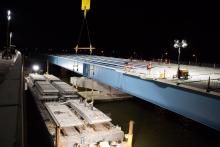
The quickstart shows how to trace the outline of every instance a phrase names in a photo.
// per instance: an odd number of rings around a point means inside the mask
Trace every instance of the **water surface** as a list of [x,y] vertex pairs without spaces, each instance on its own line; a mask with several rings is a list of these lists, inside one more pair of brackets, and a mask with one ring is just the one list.
[[133,143],[134,141],[133,147],[194,147],[220,147],[220,132],[209,128],[205,126],[183,117],[171,112],[149,103],[141,100],[137,98],[132,99],[134,100],[119,101],[111,102],[98,102],[94,105],[107,114],[113,119],[113,123],[120,125],[126,134],[128,131],[128,126],[129,120],[135,120],[134,131],[134,138]]

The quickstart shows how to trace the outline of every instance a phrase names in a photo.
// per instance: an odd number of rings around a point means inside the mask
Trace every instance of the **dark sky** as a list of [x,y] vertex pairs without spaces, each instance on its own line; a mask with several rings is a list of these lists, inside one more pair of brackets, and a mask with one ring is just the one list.
[[[187,60],[191,58],[192,54],[197,54],[199,60],[207,62],[220,62],[218,53],[219,49],[220,33],[220,10],[217,4],[209,2],[175,1],[165,1],[129,0],[91,0],[91,9],[88,14],[88,21],[93,45],[97,48],[97,52],[103,50],[106,54],[111,55],[114,49],[114,56],[129,56],[135,51],[139,57],[148,58],[157,57],[161,57],[162,53],[167,51],[171,58],[176,59],[177,50],[173,48],[173,39],[186,39],[189,44],[188,48],[182,50],[182,59]],[[77,41],[83,16],[81,9],[80,11],[81,0],[63,1],[32,1],[27,2],[21,1],[0,1],[0,30],[1,48],[5,42],[6,26],[6,10],[9,9],[13,10],[12,30],[14,34],[13,42],[17,47],[31,51],[36,47],[41,51],[46,51],[50,48],[58,50],[68,49],[69,51],[76,46]],[[85,31],[83,32],[81,45],[84,46],[87,38]]]

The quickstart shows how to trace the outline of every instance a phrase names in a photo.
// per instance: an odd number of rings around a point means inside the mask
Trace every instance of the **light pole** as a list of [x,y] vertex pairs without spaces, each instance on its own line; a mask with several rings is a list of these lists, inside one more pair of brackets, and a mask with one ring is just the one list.
[[191,56],[195,57],[196,63],[197,66],[197,56],[194,54]]
[[178,48],[178,69],[177,74],[178,72],[178,78],[179,76],[180,64],[180,60],[181,48],[186,48],[188,45],[186,41],[187,40],[182,40],[180,43],[180,40],[174,40],[174,48]]
[[11,47],[12,37],[12,32],[10,32],[10,36],[9,43],[9,47]]
[[164,54],[167,59],[168,52],[164,52],[161,57],[161,61],[163,61],[164,56]]
[[163,53],[165,54],[165,63],[168,63],[168,52]]
[[10,24],[11,16],[11,12],[9,9],[7,12],[7,21],[8,19],[7,28],[7,40],[6,38],[7,42],[6,44],[7,46],[8,49],[10,46],[10,41],[9,43],[10,39],[10,35],[11,37],[10,32]]

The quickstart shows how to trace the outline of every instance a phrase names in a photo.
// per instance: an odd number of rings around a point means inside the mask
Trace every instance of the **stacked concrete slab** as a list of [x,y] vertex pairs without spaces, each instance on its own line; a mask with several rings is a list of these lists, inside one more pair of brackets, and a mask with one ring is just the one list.
[[54,100],[58,99],[58,95],[59,91],[50,83],[47,81],[37,81],[35,82],[36,88],[36,90],[39,95],[39,98],[42,100]]
[[73,91],[73,87],[64,82],[60,81],[55,81],[53,82],[52,83],[52,84],[55,88],[59,90],[60,95],[65,98],[73,98],[78,97],[78,96],[74,90]]
[[35,74],[30,74],[29,76],[30,80],[29,81],[29,85],[34,86],[32,90],[34,90],[37,96],[40,100],[56,100],[58,99],[58,95],[59,91],[50,83],[49,83],[43,75]]
[[37,81],[46,81],[45,77],[43,75],[35,74],[29,74],[30,80],[34,83]]
[[[56,126],[60,127],[62,132],[60,136],[60,141],[63,146],[75,146],[76,144],[84,146],[89,145],[98,144],[103,141],[110,142],[121,142],[124,137],[124,133],[119,126],[115,126],[111,123],[111,119],[102,112],[88,103],[80,103],[80,99],[72,99],[73,96],[78,96],[71,86],[63,82],[58,78],[52,75],[34,75],[30,75],[28,85],[31,91],[34,96],[38,106],[41,112],[41,115],[44,119],[47,127],[51,135],[55,135],[54,131]],[[61,101],[50,101],[45,102],[45,100],[51,99],[58,98],[58,97],[71,98],[71,99],[65,99],[65,102]],[[30,86],[32,82],[33,86]]]

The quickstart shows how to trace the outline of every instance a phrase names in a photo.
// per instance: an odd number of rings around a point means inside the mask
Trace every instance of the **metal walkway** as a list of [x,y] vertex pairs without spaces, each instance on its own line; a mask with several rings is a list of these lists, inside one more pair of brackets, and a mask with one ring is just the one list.
[[[172,111],[189,118],[215,129],[220,130],[220,115],[217,113],[220,112],[220,93],[213,91],[207,92],[207,89],[199,88],[189,84],[184,84],[185,80],[177,80],[173,78],[176,73],[177,65],[173,64],[166,65],[161,63],[152,62],[152,69],[147,70],[146,66],[149,62],[145,61],[137,61],[133,60],[131,63],[129,59],[116,58],[99,56],[81,55],[61,55],[57,56],[53,55],[49,55],[48,60],[52,63],[90,78],[92,78],[100,82],[111,86],[122,91]],[[191,66],[181,66],[189,69],[191,76],[188,83],[195,81],[208,79],[210,75],[212,79],[220,79],[220,69],[215,69]],[[217,81],[217,88],[218,90],[218,83],[220,89],[220,85]]]
[[24,132],[23,127],[24,123],[23,106],[23,78],[22,61],[22,57],[20,52],[16,50],[15,55],[12,55],[12,59],[4,59],[2,58],[2,54],[0,51],[0,119],[1,117],[0,126],[1,133],[0,138],[0,146],[9,147],[18,147],[23,146],[24,136]]

